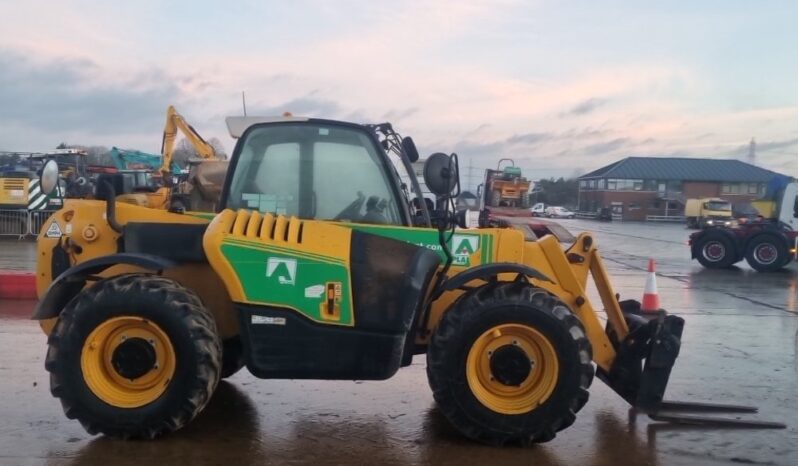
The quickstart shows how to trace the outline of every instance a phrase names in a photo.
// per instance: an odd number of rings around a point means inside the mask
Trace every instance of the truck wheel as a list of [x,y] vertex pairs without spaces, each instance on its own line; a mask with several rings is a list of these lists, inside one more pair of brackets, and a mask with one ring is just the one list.
[[734,245],[731,240],[718,234],[709,234],[700,239],[696,245],[696,258],[705,268],[725,268],[730,266],[736,262],[736,254]]
[[525,445],[552,440],[557,432],[570,426],[588,398],[588,388],[593,380],[592,350],[581,323],[561,301],[544,290],[520,283],[507,283],[498,285],[489,284],[465,295],[444,314],[433,336],[427,354],[429,383],[439,408],[448,420],[466,437],[493,445],[512,443]]
[[194,293],[169,279],[132,273],[104,280],[78,294],[62,312],[48,340],[48,349],[45,366],[51,375],[51,393],[60,399],[67,418],[78,420],[90,434],[100,433],[117,438],[153,438],[180,428],[196,416],[208,402],[219,380],[221,361],[221,346],[214,318]]
[[784,265],[785,261],[785,257],[788,257],[789,251],[780,238],[770,234],[764,234],[755,237],[749,243],[746,253],[746,259],[751,267],[760,272],[771,272],[781,269]]
[[222,361],[221,378],[224,379],[232,376],[245,366],[244,347],[240,336],[238,336],[226,339],[222,342]]

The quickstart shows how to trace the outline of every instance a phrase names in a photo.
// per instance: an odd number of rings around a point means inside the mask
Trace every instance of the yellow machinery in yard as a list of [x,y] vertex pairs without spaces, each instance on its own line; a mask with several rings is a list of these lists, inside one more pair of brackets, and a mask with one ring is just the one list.
[[[687,408],[745,410],[749,408],[663,402],[663,395],[679,348],[684,320],[661,311],[652,321],[634,315],[637,302],[619,302],[592,235],[582,232],[571,245],[562,245],[552,234],[528,241],[518,229],[457,229],[463,219],[449,208],[459,189],[456,155],[430,155],[424,167],[425,185],[441,199],[439,211],[429,212],[410,164],[419,157],[411,138],[401,138],[389,124],[369,125],[286,116],[275,118],[228,118],[231,135],[238,138],[217,213],[212,219],[114,202],[124,185],[112,174],[98,178],[98,200],[71,200],[44,225],[38,241],[37,287],[41,299],[34,314],[49,337],[45,366],[51,375],[51,394],[60,399],[67,417],[79,420],[88,432],[124,438],[152,438],[181,428],[205,407],[219,380],[245,367],[258,378],[381,380],[390,378],[416,355],[426,354],[428,380],[439,409],[465,437],[492,444],[545,442],[572,424],[585,403],[595,373],[633,406],[657,419],[716,424],[719,420],[666,413]],[[602,304],[592,302],[587,293],[589,276],[594,280]],[[601,305],[608,315],[606,329],[598,317]]]
[[[161,152],[162,156],[161,166],[157,169],[156,178],[162,180],[161,186],[152,187],[146,182],[135,192],[120,194],[117,199],[120,202],[159,209],[214,211],[221,191],[221,187],[227,167],[227,161],[220,158],[212,145],[203,139],[197,132],[171,104],[167,110],[166,121],[163,132]],[[173,183],[173,161],[177,137],[179,133],[183,134],[198,156],[198,159],[189,160],[189,170],[185,178]],[[145,170],[140,173],[131,173],[129,177],[148,175]]]

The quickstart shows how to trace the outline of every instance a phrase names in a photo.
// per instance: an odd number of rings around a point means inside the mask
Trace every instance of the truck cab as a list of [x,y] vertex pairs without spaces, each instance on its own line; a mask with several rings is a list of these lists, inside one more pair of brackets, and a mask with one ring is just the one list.
[[733,217],[731,203],[719,198],[702,198],[698,199],[688,199],[685,206],[685,215],[688,227],[693,228],[703,228],[715,226],[732,226]]

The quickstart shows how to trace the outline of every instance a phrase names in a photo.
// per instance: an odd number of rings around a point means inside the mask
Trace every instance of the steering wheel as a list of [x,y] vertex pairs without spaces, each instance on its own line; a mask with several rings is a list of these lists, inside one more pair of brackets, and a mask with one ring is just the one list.
[[358,191],[357,195],[358,197],[331,220],[337,221],[344,220],[344,219],[356,221],[360,219],[360,211],[366,199],[362,192]]

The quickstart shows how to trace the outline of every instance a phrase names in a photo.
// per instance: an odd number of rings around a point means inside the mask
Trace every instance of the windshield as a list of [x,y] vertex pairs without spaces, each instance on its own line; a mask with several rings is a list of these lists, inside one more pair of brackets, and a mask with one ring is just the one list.
[[720,201],[711,201],[704,204],[704,209],[708,210],[719,211],[731,211],[732,209],[730,202]]
[[363,131],[334,125],[299,123],[260,126],[252,129],[245,136],[228,194],[227,206],[233,209],[244,208],[309,219],[340,220],[356,222],[403,225],[399,206],[392,187],[394,183],[384,166],[381,151]]

